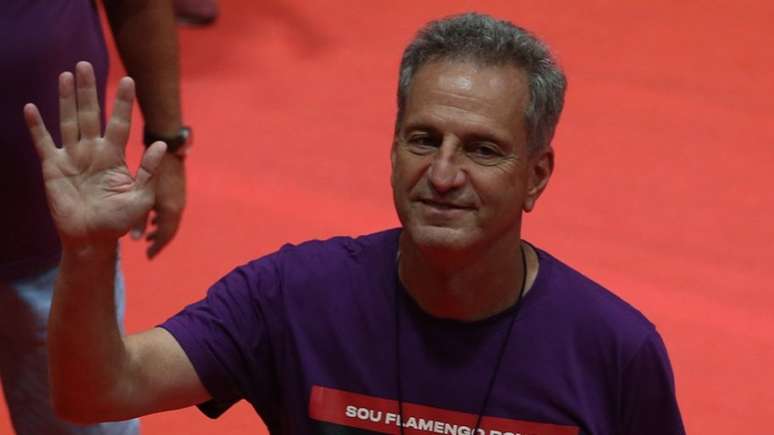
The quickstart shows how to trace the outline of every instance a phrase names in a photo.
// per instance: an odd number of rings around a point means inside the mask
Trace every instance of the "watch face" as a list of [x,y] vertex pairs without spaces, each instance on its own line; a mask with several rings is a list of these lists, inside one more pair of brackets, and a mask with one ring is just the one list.
[[175,148],[168,151],[180,157],[184,157],[187,155],[192,143],[192,129],[187,126],[183,126],[180,131],[178,135],[179,142]]
[[192,130],[191,128],[187,126],[183,126],[180,131],[179,134],[182,139],[184,145],[190,145],[192,141]]

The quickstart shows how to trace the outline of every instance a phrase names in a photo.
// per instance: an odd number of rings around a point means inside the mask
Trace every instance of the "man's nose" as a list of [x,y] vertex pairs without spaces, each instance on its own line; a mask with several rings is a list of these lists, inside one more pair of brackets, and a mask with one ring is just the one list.
[[461,165],[461,158],[458,145],[454,139],[445,139],[440,148],[435,155],[427,171],[428,179],[436,191],[443,193],[463,186],[466,181],[467,176]]

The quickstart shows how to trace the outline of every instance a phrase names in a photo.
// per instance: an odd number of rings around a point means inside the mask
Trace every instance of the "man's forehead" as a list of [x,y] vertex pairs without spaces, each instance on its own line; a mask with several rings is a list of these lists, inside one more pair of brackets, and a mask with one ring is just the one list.
[[472,78],[468,76],[456,75],[452,75],[446,74],[444,75],[439,75],[437,78],[438,84],[444,88],[458,89],[465,91],[471,91],[474,84]]
[[529,95],[526,74],[518,68],[510,65],[479,65],[467,62],[437,62],[424,65],[415,75],[407,96],[406,110],[401,123],[401,129],[437,129],[468,137],[475,136],[494,138],[503,143],[518,143],[526,140],[525,119],[524,114]]
[[437,61],[423,65],[416,73],[409,92],[409,96],[419,87],[444,91],[474,94],[491,93],[495,96],[507,93],[509,97],[521,96],[528,87],[527,73],[521,68],[511,65],[483,65],[468,61],[453,61]]
[[470,62],[444,61],[426,64],[416,73],[408,94],[407,108],[411,111],[429,100],[455,105],[460,102],[470,109],[481,110],[490,114],[494,111],[503,116],[522,116],[529,97],[528,84],[525,72],[517,67],[509,65],[480,65]]

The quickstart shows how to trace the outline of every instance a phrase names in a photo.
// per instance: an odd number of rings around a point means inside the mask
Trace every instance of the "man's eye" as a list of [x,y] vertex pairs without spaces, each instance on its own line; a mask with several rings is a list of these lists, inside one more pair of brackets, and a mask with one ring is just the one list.
[[479,143],[473,143],[466,147],[466,153],[470,159],[477,163],[484,165],[496,165],[504,158],[504,154],[500,148],[494,144],[486,142],[481,142]]
[[419,154],[426,154],[432,152],[439,147],[439,141],[433,137],[429,135],[413,135],[409,136],[406,142],[410,151]]
[[499,154],[496,149],[486,146],[481,146],[474,149],[474,152],[478,155],[485,157],[491,157],[499,155]]
[[478,143],[471,146],[469,150],[469,154],[479,157],[487,158],[491,158],[498,157],[502,156],[502,152],[495,146],[491,144],[483,143]]
[[423,146],[436,146],[435,141],[436,142],[432,137],[424,135],[419,136],[409,137],[409,143],[411,144]]

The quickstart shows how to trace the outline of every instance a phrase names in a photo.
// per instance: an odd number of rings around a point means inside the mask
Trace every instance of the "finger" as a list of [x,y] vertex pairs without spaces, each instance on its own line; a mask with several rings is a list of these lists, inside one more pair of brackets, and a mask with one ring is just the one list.
[[77,100],[77,114],[79,130],[82,138],[94,139],[100,136],[100,113],[99,100],[96,85],[96,81],[93,69],[90,63],[81,61],[77,64],[75,69]]
[[134,97],[134,82],[130,77],[125,77],[119,81],[112,113],[109,121],[106,127],[105,138],[109,143],[115,146],[120,146],[122,151],[124,150],[129,137],[131,124],[132,108]]
[[166,152],[166,143],[159,141],[157,141],[147,148],[142,158],[141,163],[135,178],[136,182],[139,187],[144,188],[155,173],[159,166]]
[[177,211],[161,210],[157,209],[152,219],[150,219],[150,224],[156,228],[154,231],[148,233],[146,237],[146,241],[151,241],[165,238],[170,239],[177,233],[182,217],[182,211]]
[[159,230],[148,236],[148,240],[152,242],[148,248],[146,254],[149,259],[152,259],[160,253],[168,244],[171,240],[174,234],[167,231]]
[[147,250],[148,258],[152,259],[171,242],[178,231],[182,215],[180,212],[158,210],[154,220],[157,222],[156,230],[145,238],[152,243]]
[[134,240],[140,240],[145,233],[148,219],[148,214],[145,214],[133,224],[130,230],[130,237]]
[[168,241],[161,242],[159,238],[150,245],[146,251],[147,258],[152,259],[156,257],[166,245]]
[[24,117],[37,152],[41,160],[45,160],[50,158],[58,151],[48,131],[37,108],[34,104],[29,103],[24,106]]
[[75,80],[73,74],[69,72],[63,72],[59,77],[59,99],[60,129],[63,147],[70,146],[78,142],[78,128],[77,107],[75,89]]

